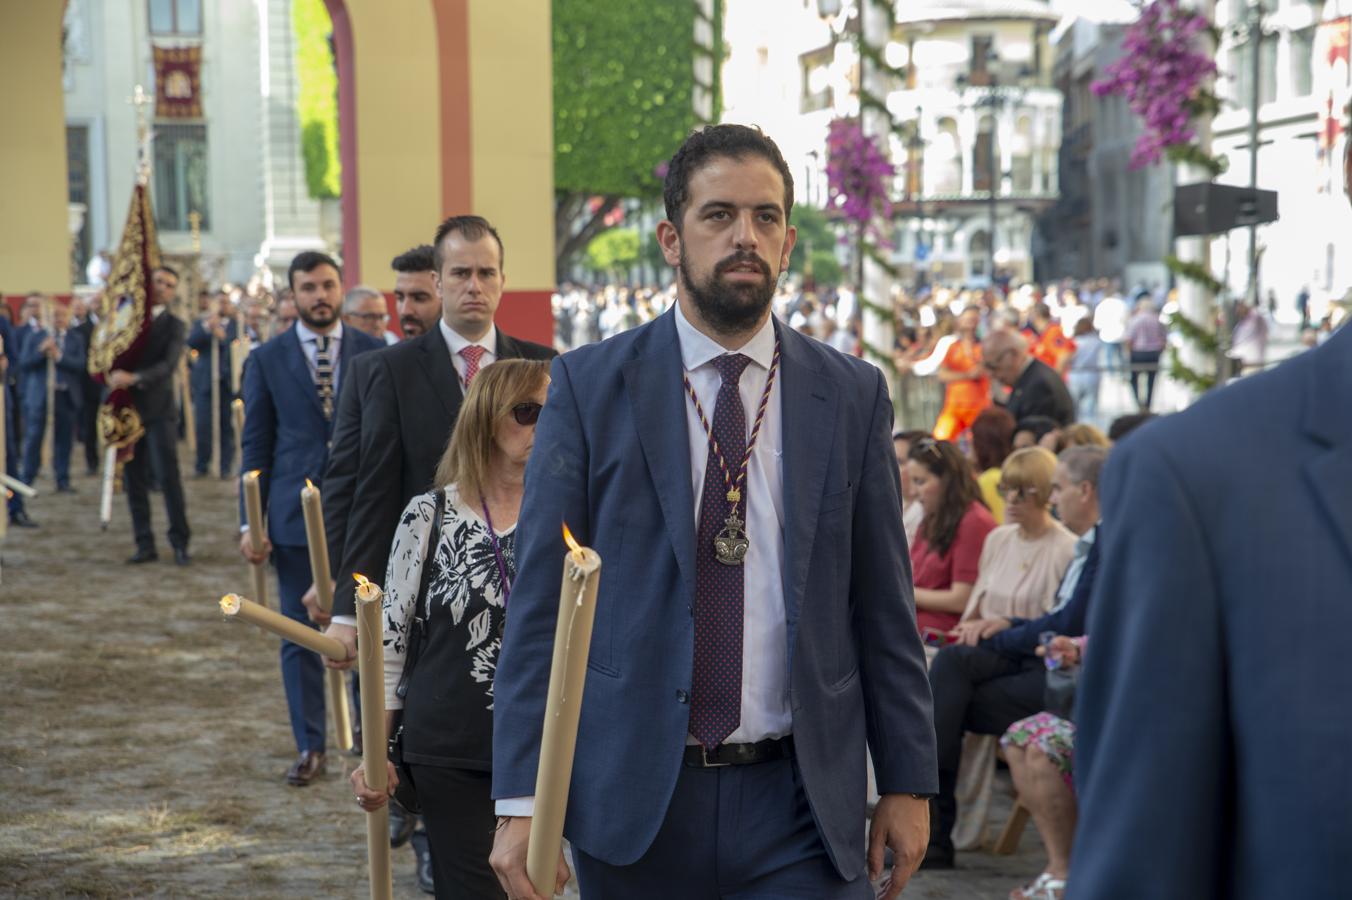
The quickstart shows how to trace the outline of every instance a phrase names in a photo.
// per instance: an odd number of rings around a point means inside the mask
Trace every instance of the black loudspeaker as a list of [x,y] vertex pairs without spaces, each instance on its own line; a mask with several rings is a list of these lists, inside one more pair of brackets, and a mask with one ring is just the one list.
[[1277,192],[1211,183],[1201,183],[1176,187],[1174,202],[1174,236],[1187,236],[1220,234],[1235,228],[1272,222],[1278,220]]

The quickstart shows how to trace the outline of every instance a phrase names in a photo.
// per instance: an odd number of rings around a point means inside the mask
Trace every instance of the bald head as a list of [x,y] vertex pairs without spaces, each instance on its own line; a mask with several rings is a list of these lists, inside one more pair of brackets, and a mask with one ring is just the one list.
[[1027,343],[1023,336],[1017,332],[1007,329],[997,329],[987,336],[982,345],[984,365],[993,376],[1006,385],[1012,386],[1023,371],[1028,361]]

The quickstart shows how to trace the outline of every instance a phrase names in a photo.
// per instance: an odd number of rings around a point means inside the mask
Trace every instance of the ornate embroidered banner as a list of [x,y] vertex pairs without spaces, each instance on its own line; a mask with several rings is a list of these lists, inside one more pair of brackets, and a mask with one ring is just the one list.
[[156,80],[156,117],[162,119],[197,119],[203,117],[200,92],[201,47],[164,48],[153,47]]

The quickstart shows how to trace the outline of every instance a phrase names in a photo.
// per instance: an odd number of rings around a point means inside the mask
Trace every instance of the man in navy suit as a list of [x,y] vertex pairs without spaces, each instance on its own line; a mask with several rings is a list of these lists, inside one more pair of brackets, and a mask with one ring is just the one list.
[[52,332],[41,326],[28,330],[20,356],[20,366],[23,376],[21,406],[24,419],[22,481],[32,485],[39,470],[41,446],[46,432],[49,360],[54,362],[54,397],[52,464],[58,492],[70,492],[69,467],[76,417],[82,401],[81,375],[86,371],[86,345],[80,332],[71,327],[69,307],[55,303],[52,308]]
[[[678,304],[659,320],[556,360],[528,471],[518,535],[518,569],[495,687],[494,786],[501,821],[491,861],[510,898],[536,898],[524,870],[557,605],[562,520],[604,559],[565,833],[575,849],[581,893],[588,898],[872,897],[868,878],[881,876],[886,846],[896,854],[889,897],[897,896],[925,851],[929,797],[937,785],[930,698],[915,615],[891,432],[891,401],[879,370],[795,333],[770,314],[770,301],[794,244],[791,175],[775,144],[757,129],[721,124],[693,133],[671,160],[664,190],[667,219],[657,227],[664,258],[678,271]],[[865,853],[866,755],[871,750],[881,794]]]
[[[242,472],[259,471],[268,533],[258,554],[253,550],[241,503],[241,553],[253,564],[263,563],[270,555],[277,570],[281,613],[308,626],[310,622],[301,598],[312,583],[300,494],[308,479],[319,487],[327,461],[333,414],[340,380],[358,355],[384,346],[382,342],[342,325],[338,315],[342,296],[341,273],[335,261],[324,254],[307,250],[294,257],[289,270],[289,285],[294,292],[299,318],[297,324],[251,353],[244,373],[243,392],[246,414],[242,444]],[[317,654],[285,640],[279,654],[292,731],[300,755],[285,776],[293,786],[307,786],[324,771],[326,726],[323,667]]]
[[[13,383],[17,377],[19,366],[19,348],[12,325],[7,318],[0,316],[0,390],[5,391],[4,401],[5,431],[5,471],[9,476],[17,478],[21,475],[20,465],[17,399],[18,392]],[[35,528],[38,524],[28,516],[24,506],[22,494],[10,492],[6,510],[10,524],[17,527]]]
[[194,322],[187,341],[188,347],[198,353],[190,374],[191,397],[194,408],[196,449],[195,472],[198,477],[206,475],[212,455],[211,438],[212,433],[211,408],[212,391],[211,354],[213,339],[217,345],[218,360],[217,383],[218,408],[216,412],[221,472],[224,478],[232,468],[235,441],[231,405],[233,398],[231,348],[238,335],[229,295],[222,290],[213,299],[213,307],[205,317]]
[[1088,625],[1089,638],[1076,708],[1075,774],[1080,810],[1069,885],[1075,898],[1352,897],[1352,807],[1347,800],[1352,771],[1351,667],[1347,662],[1352,603],[1352,331],[1345,327],[1322,346],[1267,372],[1209,394],[1184,412],[1148,423],[1115,448],[1103,477],[1103,555]]

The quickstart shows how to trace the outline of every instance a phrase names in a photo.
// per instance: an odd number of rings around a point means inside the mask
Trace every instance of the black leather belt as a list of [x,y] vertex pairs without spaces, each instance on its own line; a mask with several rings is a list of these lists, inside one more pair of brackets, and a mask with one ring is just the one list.
[[793,757],[793,736],[786,736],[781,738],[769,739],[754,743],[721,744],[709,750],[700,745],[687,745],[684,754],[684,765],[699,768],[707,768],[754,764]]

